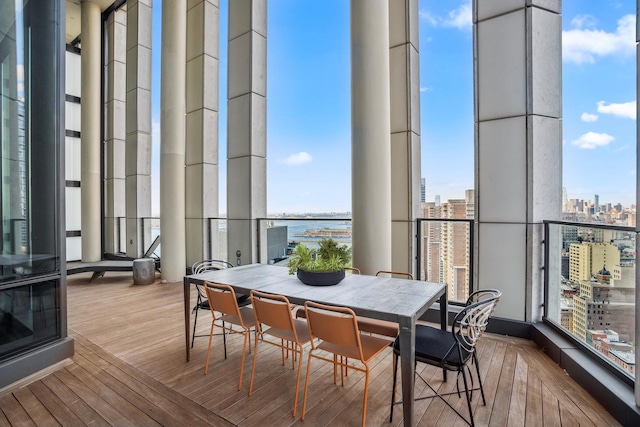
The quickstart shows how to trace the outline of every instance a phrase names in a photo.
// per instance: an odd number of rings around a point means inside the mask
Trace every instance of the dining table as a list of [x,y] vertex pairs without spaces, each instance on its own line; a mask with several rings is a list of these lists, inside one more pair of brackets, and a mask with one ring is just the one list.
[[190,358],[191,342],[191,287],[196,284],[202,285],[207,281],[231,286],[237,293],[248,294],[253,290],[285,296],[294,304],[302,305],[307,301],[350,308],[359,316],[395,322],[399,323],[399,332],[404,426],[413,426],[414,383],[415,365],[415,322],[435,303],[439,301],[441,329],[447,330],[447,284],[441,283],[354,274],[349,274],[338,284],[331,286],[311,286],[303,284],[295,275],[289,275],[287,267],[264,264],[247,265],[184,276],[185,344],[187,362]]

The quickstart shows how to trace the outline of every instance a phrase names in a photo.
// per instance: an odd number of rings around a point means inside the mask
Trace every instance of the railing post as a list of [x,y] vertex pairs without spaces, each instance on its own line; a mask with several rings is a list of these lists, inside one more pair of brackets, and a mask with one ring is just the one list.
[[422,257],[421,242],[422,244],[422,235],[421,218],[416,218],[416,249],[415,247],[416,260],[415,264],[416,268],[415,273],[415,277],[419,280],[423,280],[421,275]]

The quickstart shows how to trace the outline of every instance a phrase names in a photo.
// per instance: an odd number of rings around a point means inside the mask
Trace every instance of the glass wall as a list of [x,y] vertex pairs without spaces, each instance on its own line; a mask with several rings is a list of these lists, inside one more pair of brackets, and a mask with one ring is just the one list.
[[0,7],[0,280],[0,362],[23,351],[61,336],[60,297],[59,185],[60,87],[59,2],[47,0],[3,1]]
[[581,226],[575,223],[558,223],[546,222],[547,273],[546,320],[554,324],[586,347],[630,377],[635,377],[635,317],[636,313],[635,298],[637,284],[635,279],[636,257],[636,234],[634,229],[629,227]]

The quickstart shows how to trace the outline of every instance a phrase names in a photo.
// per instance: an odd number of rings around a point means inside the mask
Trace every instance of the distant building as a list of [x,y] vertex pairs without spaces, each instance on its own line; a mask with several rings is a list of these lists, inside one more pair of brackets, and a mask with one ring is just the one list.
[[573,316],[573,300],[570,298],[561,298],[561,314],[560,318],[561,322],[561,326],[568,330],[570,332],[574,333]]
[[421,178],[421,203],[425,203],[426,201],[426,187],[425,178]]
[[[422,234],[423,238],[422,247],[423,260],[422,265],[421,277],[424,277],[426,281],[440,282],[444,282],[444,278],[442,274],[442,266],[441,253],[442,239],[441,235],[442,229],[442,222],[427,221],[423,223],[423,230]],[[422,217],[430,219],[437,218],[441,218],[440,206],[432,202],[422,204]]]
[[584,280],[589,280],[598,270],[604,266],[614,266],[620,264],[620,252],[617,247],[609,243],[601,243],[586,242],[578,244],[571,244],[569,251],[570,255],[569,276],[569,280],[575,283],[579,283]]
[[471,263],[469,248],[470,248],[470,235],[471,229],[468,223],[446,221],[448,219],[470,219],[474,217],[474,190],[466,190],[464,199],[451,199],[441,205],[434,203],[423,203],[423,217],[432,219],[441,218],[445,221],[427,221],[422,235],[426,237],[422,247],[424,256],[423,269],[424,278],[429,281],[439,281],[449,283],[449,296],[450,300],[464,301],[469,294],[469,267]]
[[604,268],[595,275],[594,279],[580,281],[580,293],[573,300],[573,316],[574,334],[584,341],[588,343],[587,330],[602,330],[615,329],[622,340],[627,341],[635,337],[635,288],[617,287],[610,283],[611,276],[609,271]]
[[618,335],[615,331],[609,330],[590,330],[587,335],[592,338],[589,342],[594,348],[604,355],[615,364],[624,370],[635,376],[635,347],[628,343],[619,341]]

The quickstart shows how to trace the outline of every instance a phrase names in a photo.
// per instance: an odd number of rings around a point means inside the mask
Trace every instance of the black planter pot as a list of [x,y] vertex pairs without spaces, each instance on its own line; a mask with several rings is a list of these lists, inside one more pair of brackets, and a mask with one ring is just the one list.
[[345,271],[343,270],[336,272],[309,272],[298,269],[297,274],[298,279],[303,283],[307,285],[316,286],[329,286],[338,284],[345,276]]

